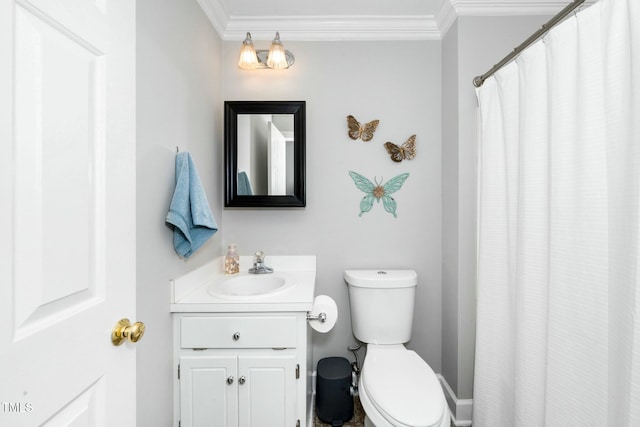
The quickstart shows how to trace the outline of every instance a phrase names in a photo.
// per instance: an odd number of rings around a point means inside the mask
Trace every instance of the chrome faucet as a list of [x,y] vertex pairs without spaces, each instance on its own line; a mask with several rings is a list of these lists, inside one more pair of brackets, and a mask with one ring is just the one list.
[[254,266],[247,271],[252,274],[262,274],[273,273],[273,268],[268,267],[264,265],[264,261],[265,257],[264,253],[261,251],[256,251],[254,261]]

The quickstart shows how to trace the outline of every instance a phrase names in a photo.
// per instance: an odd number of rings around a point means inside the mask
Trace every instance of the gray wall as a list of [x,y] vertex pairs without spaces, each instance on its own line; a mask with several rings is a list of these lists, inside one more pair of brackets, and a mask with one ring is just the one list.
[[[355,343],[351,330],[347,289],[341,275],[346,268],[412,268],[418,270],[419,280],[413,337],[409,345],[431,364],[436,372],[440,372],[441,342],[440,126],[440,41],[388,42],[288,42],[285,37],[282,44],[296,56],[296,64],[288,70],[243,71],[236,67],[240,43],[225,41],[223,51],[223,96],[225,100],[305,100],[307,117],[307,207],[303,209],[275,210],[225,209],[223,215],[225,243],[237,242],[240,254],[249,255],[261,248],[268,255],[285,254],[317,254],[317,294],[328,294],[338,303],[339,317],[336,327],[329,334],[314,333],[314,361],[330,355],[352,357],[346,347]],[[348,174],[350,170],[385,181],[403,172],[411,173],[402,189],[394,195],[398,205],[396,219],[377,203],[371,211],[359,217],[359,202],[364,194],[356,188]],[[383,146],[384,142],[403,143],[413,133],[417,134],[417,155],[414,160],[392,163]],[[362,122],[380,119],[380,124],[371,142],[349,140],[346,118],[350,113]],[[270,42],[253,40],[258,48],[266,48]]]
[[195,0],[184,1],[164,0],[138,0],[137,5],[137,232],[137,318],[148,325],[144,338],[137,344],[138,426],[170,426],[172,418],[172,332],[169,304],[169,280],[194,269],[221,254],[221,232],[216,233],[210,241],[187,260],[180,259],[172,248],[172,232],[164,222],[175,184],[175,162],[176,146],[191,153],[217,222],[222,231],[221,199],[222,195],[222,110],[220,61],[222,44],[219,37]]
[[457,305],[458,301],[458,202],[457,198],[458,190],[458,40],[458,26],[456,21],[442,40],[442,206],[442,297],[443,301],[442,322],[442,374],[453,389],[457,392],[458,376],[458,318],[459,314]]
[[484,73],[548,20],[549,16],[510,16],[506,17],[460,17],[443,40],[443,71],[442,174],[443,212],[442,277],[443,311],[442,328],[443,340],[442,344],[443,374],[459,399],[472,398],[475,336],[475,309],[476,249],[477,149],[477,103],[472,80],[474,76]]

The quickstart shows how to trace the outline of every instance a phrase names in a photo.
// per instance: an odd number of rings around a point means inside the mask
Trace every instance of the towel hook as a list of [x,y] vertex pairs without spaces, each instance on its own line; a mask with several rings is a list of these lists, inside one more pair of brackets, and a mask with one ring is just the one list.
[[176,153],[179,153],[180,149],[179,151],[179,146],[176,146]]

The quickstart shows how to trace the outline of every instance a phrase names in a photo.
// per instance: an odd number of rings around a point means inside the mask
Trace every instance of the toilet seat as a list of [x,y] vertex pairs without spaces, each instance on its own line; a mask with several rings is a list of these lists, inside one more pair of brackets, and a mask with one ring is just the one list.
[[446,412],[446,406],[443,392],[439,382],[431,367],[414,352],[406,349],[403,345],[393,346],[378,346],[369,344],[361,376],[361,384],[368,398],[377,411],[391,424],[398,427],[437,427],[442,425]]

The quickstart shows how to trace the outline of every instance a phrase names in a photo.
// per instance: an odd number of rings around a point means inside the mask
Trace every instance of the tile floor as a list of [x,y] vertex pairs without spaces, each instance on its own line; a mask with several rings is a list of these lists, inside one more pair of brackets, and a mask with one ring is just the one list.
[[[351,420],[348,421],[343,424],[343,427],[364,427],[364,411],[362,408],[359,398],[356,396],[354,399],[354,415]],[[316,415],[315,415],[313,427],[330,427],[331,424],[324,423],[320,421]]]

